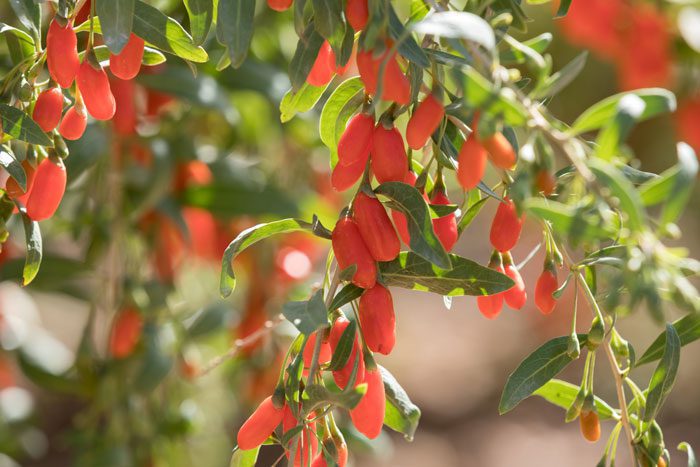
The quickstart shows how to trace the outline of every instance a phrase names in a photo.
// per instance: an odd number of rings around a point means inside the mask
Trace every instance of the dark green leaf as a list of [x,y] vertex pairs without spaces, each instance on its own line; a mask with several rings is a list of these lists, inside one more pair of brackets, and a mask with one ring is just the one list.
[[0,103],[0,109],[1,127],[4,133],[20,140],[33,144],[44,146],[52,147],[54,142],[41,129],[26,113],[14,107]]
[[609,161],[619,152],[620,146],[625,140],[628,134],[642,114],[646,105],[644,101],[639,97],[633,94],[628,94],[621,98],[617,105],[614,117],[605,125],[599,134],[596,142],[595,155],[600,158]]
[[[520,402],[531,395],[554,377],[574,360],[568,353],[568,346],[569,336],[562,336],[551,340],[542,345],[522,361],[516,370],[509,376],[503,392],[499,406],[499,413],[504,414],[516,407]],[[585,345],[586,336],[579,333],[578,337],[580,345]]]
[[430,62],[424,52],[405,28],[391,5],[389,3],[389,28],[391,35],[394,40],[401,41],[398,45],[398,52],[409,61],[422,68],[426,68],[430,66]]
[[134,14],[135,0],[95,0],[95,10],[100,20],[102,35],[105,43],[111,52],[118,55],[122,50],[129,40],[132,29]]
[[233,269],[233,259],[242,251],[261,240],[265,239],[276,234],[307,230],[311,230],[311,224],[297,219],[284,219],[282,220],[257,225],[241,232],[227,247],[223,255],[221,276],[220,283],[220,292],[223,297],[229,296],[235,287],[236,281]]
[[26,174],[20,162],[15,159],[10,147],[0,146],[0,164],[18,184],[22,189],[26,191]]
[[315,61],[321,46],[323,43],[323,38],[315,29],[313,21],[307,27],[303,35],[299,40],[293,57],[290,63],[289,72],[289,76],[293,90],[298,90],[303,86],[310,71]]
[[353,387],[349,383],[347,388],[342,392],[332,392],[326,388],[317,384],[308,385],[305,390],[308,400],[304,400],[304,406],[305,410],[312,410],[318,406],[330,404],[342,407],[349,410],[357,406],[367,389],[367,384],[363,383]]
[[334,371],[339,370],[345,367],[352,352],[356,339],[356,331],[357,323],[353,320],[344,330],[334,350],[332,358],[328,368],[329,371]]
[[697,461],[693,450],[689,443],[683,442],[678,445],[677,449],[686,452],[688,457],[688,462],[687,467],[698,467]]
[[675,381],[676,376],[679,363],[681,343],[679,336],[675,329],[671,324],[666,324],[666,341],[663,356],[652,376],[649,385],[646,404],[642,420],[648,423],[652,421],[656,416],[671,390]]
[[688,201],[692,193],[698,170],[698,159],[693,149],[685,143],[678,143],[678,173],[674,178],[674,182],[668,198],[664,206],[661,216],[661,225],[676,222],[683,212]]
[[187,10],[190,22],[190,30],[195,44],[200,45],[203,43],[207,36],[210,29],[213,17],[213,0],[184,0],[184,4]]
[[233,454],[230,462],[228,467],[255,467],[258,457],[260,446],[253,449],[247,450],[236,449]]
[[390,372],[383,367],[378,365],[384,385],[386,404],[384,424],[394,430],[403,434],[408,441],[412,440],[420,420],[421,412],[419,408],[412,402],[405,391]]
[[316,29],[322,36],[332,42],[333,37],[342,38],[345,31],[345,24],[343,20],[342,2],[322,0],[313,0],[312,2],[314,13],[314,21]]
[[[572,404],[580,390],[579,386],[557,379],[552,379],[532,393],[543,398],[552,404],[560,407],[566,411]],[[595,395],[595,403],[597,412],[601,420],[605,420],[613,418],[614,409],[603,400]]]
[[5,35],[8,46],[13,62],[15,65],[24,59],[33,55],[35,51],[35,45],[34,41],[30,35],[23,31],[1,22],[0,23],[0,33]]
[[567,235],[571,238],[577,240],[584,239],[588,240],[603,239],[614,235],[615,231],[612,225],[605,224],[599,219],[595,217],[586,215],[573,207],[555,201],[533,198],[525,202],[525,210],[530,213],[539,218],[550,222],[556,232]]
[[422,195],[415,187],[399,182],[387,182],[382,184],[375,190],[376,194],[391,199],[396,209],[404,213],[406,218],[410,237],[410,248],[418,255],[443,269],[449,269],[451,265],[449,257],[434,232],[428,207]]
[[[672,323],[679,337],[681,346],[683,346],[700,339],[700,314],[695,313],[691,313]],[[639,359],[635,365],[638,366],[660,359],[663,355],[666,344],[666,339],[667,333],[664,332],[659,335]]]
[[485,267],[465,258],[455,255],[449,255],[453,269],[444,270],[437,267],[416,254],[409,252],[402,252],[396,259],[390,262],[380,263],[380,270],[386,285],[434,293],[447,296],[476,295],[483,295],[492,294],[504,291],[513,286],[513,281],[506,276],[492,269]]
[[360,297],[365,290],[359,287],[358,287],[353,284],[347,284],[341,291],[336,294],[331,303],[329,307],[329,311],[332,311],[338,309],[344,305]]
[[583,69],[586,63],[588,55],[587,50],[578,55],[559,71],[550,76],[546,81],[541,89],[538,90],[537,97],[542,98],[553,96],[557,94],[571,83],[580,73]]
[[482,198],[470,206],[462,216],[459,221],[458,226],[458,230],[460,233],[469,226],[476,217],[489,198]]
[[616,167],[597,158],[591,158],[589,161],[589,167],[601,184],[609,189],[613,196],[617,197],[619,201],[619,207],[627,216],[627,221],[626,225],[633,231],[639,231],[646,223],[646,214],[642,205],[642,201],[637,190],[620,172]]
[[230,57],[231,63],[234,68],[238,68],[244,61],[248,53],[253,33],[254,26],[255,0],[219,0],[216,30],[217,38],[221,44],[226,46]]
[[34,37],[37,39],[41,37],[41,11],[40,4],[33,0],[9,0],[10,5],[14,11],[21,23],[32,32]]
[[561,0],[559,4],[559,7],[557,11],[556,16],[558,18],[566,16],[573,0]]
[[41,233],[38,222],[30,219],[24,210],[21,211],[25,234],[26,248],[27,250],[25,263],[23,271],[23,285],[25,286],[32,282],[39,270],[42,259],[42,240]]
[[365,88],[359,77],[353,77],[340,84],[332,93],[323,106],[319,122],[319,130],[321,141],[331,150],[331,167],[334,167],[337,160],[337,148],[338,142],[344,131],[348,120],[354,114],[357,107],[361,104],[364,97],[363,89]]
[[302,113],[311,110],[318,101],[326,89],[328,85],[316,87],[304,82],[302,86],[296,92],[291,89],[284,96],[280,104],[280,119],[283,124],[292,119],[298,113]]
[[484,19],[477,15],[469,12],[447,11],[433,13],[421,21],[413,25],[413,30],[421,34],[426,34],[443,37],[467,40],[478,44],[490,51],[494,51],[496,42],[492,28]]
[[286,303],[283,307],[282,312],[286,319],[292,323],[302,334],[308,336],[320,328],[328,325],[328,321],[327,310],[323,300],[323,290],[319,290],[307,301],[294,301]]

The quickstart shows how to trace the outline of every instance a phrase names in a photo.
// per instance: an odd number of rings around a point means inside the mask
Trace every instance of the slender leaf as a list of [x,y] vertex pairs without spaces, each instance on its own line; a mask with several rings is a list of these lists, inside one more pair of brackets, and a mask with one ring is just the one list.
[[[700,339],[700,314],[695,313],[691,313],[671,323],[678,335],[681,347]],[[635,366],[639,366],[662,358],[665,350],[667,332],[662,332],[655,340],[638,360]]]
[[344,368],[347,363],[356,342],[356,338],[357,322],[353,320],[344,330],[334,350],[333,355],[328,367],[328,371],[335,371]]
[[460,233],[466,229],[476,217],[485,204],[489,197],[479,199],[479,200],[470,206],[462,216],[459,221],[458,226],[458,230]]
[[318,101],[326,89],[328,85],[324,86],[313,86],[305,82],[297,91],[290,89],[284,96],[280,104],[280,119],[282,123],[288,122],[298,113],[302,113],[311,110]]
[[411,401],[406,392],[390,372],[380,365],[378,365],[384,385],[386,404],[384,420],[384,424],[395,431],[403,434],[408,441],[412,441],[421,416],[421,410]]
[[236,448],[233,454],[230,462],[228,467],[255,467],[258,457],[260,449],[260,446],[256,447],[256,448],[248,450],[243,450]]
[[21,23],[33,33],[33,37],[37,39],[41,37],[41,11],[40,4],[34,0],[9,0],[10,5],[14,11]]
[[[538,53],[542,54],[550,45],[553,39],[553,34],[546,32],[528,40],[523,41],[522,44],[528,47]],[[521,64],[525,62],[525,56],[521,51],[513,48],[509,48],[500,54],[500,61],[503,63],[514,63]]]
[[[580,390],[579,386],[555,378],[550,380],[532,394],[541,397],[554,405],[558,406],[565,410],[569,408],[575,399]],[[614,417],[614,409],[603,400],[595,395],[595,404],[598,415],[601,420],[606,420]]]
[[601,222],[601,220],[593,216],[589,216],[570,206],[555,201],[533,198],[526,201],[524,205],[525,210],[536,217],[550,222],[556,232],[567,235],[571,238],[577,240],[584,239],[588,240],[603,239],[615,234],[613,226]]
[[105,43],[111,52],[118,55],[123,49],[129,40],[132,30],[134,16],[135,0],[95,0],[95,11],[100,19],[102,35]]
[[27,249],[25,263],[23,270],[23,280],[22,284],[25,286],[32,282],[39,270],[42,259],[42,238],[39,223],[29,218],[24,210],[21,211],[25,233],[26,249]]
[[463,76],[464,96],[465,101],[471,106],[476,107],[482,107],[487,113],[494,115],[501,115],[506,123],[513,126],[521,126],[527,122],[527,110],[511,95],[504,90],[500,90],[493,88],[491,82],[481,75],[474,69],[469,67],[465,69]]
[[695,180],[698,173],[698,159],[693,149],[685,143],[680,142],[677,146],[678,150],[678,173],[674,178],[674,182],[667,200],[664,206],[661,216],[661,225],[676,222],[683,212],[688,201],[691,195]]
[[9,147],[0,146],[0,164],[25,192],[26,190],[26,174],[20,162],[16,160]]
[[558,18],[566,16],[568,12],[573,0],[561,0],[559,4],[559,7],[557,11],[556,16]]
[[213,0],[183,0],[188,13],[190,24],[190,29],[195,45],[201,45],[207,37],[213,18]]
[[588,56],[588,52],[584,51],[578,55],[559,71],[555,73],[547,79],[541,90],[538,90],[537,95],[540,98],[549,97],[558,94],[561,90],[565,88],[578,76],[585,66]]
[[315,61],[323,41],[323,37],[315,30],[313,20],[307,27],[303,35],[299,40],[293,57],[290,63],[289,72],[289,76],[293,90],[298,90],[303,86],[310,71]]
[[398,46],[398,50],[399,54],[406,58],[412,63],[421,68],[426,68],[430,66],[430,62],[425,53],[412,36],[408,32],[394,10],[390,3],[389,8],[388,24],[391,35],[394,40],[401,40]]
[[52,147],[53,143],[47,134],[42,131],[38,124],[31,119],[25,112],[14,107],[0,103],[0,111],[1,127],[4,133],[18,139],[32,144]]
[[0,22],[0,33],[5,35],[9,50],[13,61],[15,65],[24,59],[33,55],[35,51],[35,43],[31,36],[25,32],[21,30],[4,23]]
[[307,301],[294,301],[286,303],[283,307],[282,312],[285,317],[303,334],[308,336],[320,328],[328,325],[327,311],[323,299],[323,290],[319,290]]
[[613,195],[618,198],[619,202],[620,208],[627,216],[627,226],[633,231],[639,231],[646,223],[646,214],[643,207],[641,198],[638,192],[634,187],[620,172],[616,167],[597,158],[591,158],[589,161],[589,167],[599,181],[610,190]]
[[683,451],[687,453],[688,459],[687,467],[699,467],[693,450],[689,443],[685,442],[681,442],[676,449]]
[[338,142],[345,129],[347,122],[361,103],[364,97],[363,91],[364,86],[359,77],[353,77],[340,84],[332,93],[323,106],[319,122],[319,130],[321,141],[331,150],[331,166],[334,167],[337,162],[337,148]]
[[231,63],[234,68],[238,68],[244,61],[248,53],[253,34],[254,26],[255,0],[219,0],[216,30],[217,39],[221,44],[226,46],[230,57]]
[[648,423],[654,419],[665,401],[671,390],[675,381],[679,364],[681,343],[679,336],[675,329],[671,324],[666,324],[666,341],[663,356],[652,376],[649,385],[646,404],[642,420]]
[[338,309],[344,305],[351,302],[356,299],[360,297],[365,290],[352,284],[347,284],[341,291],[336,294],[328,309],[331,311]]

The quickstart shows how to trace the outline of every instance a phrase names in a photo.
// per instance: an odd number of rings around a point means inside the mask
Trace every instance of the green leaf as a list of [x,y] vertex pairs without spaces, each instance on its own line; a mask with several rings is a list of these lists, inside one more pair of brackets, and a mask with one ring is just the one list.
[[311,110],[318,101],[326,89],[328,85],[316,87],[304,82],[302,86],[295,92],[292,88],[285,94],[280,104],[280,119],[282,123],[288,122],[298,113],[302,113]]
[[342,369],[346,365],[351,354],[355,343],[357,323],[353,319],[343,332],[334,350],[333,355],[328,367],[328,371],[334,371]]
[[627,216],[627,221],[626,226],[633,231],[640,231],[642,227],[646,224],[646,214],[643,207],[641,198],[632,183],[627,180],[616,167],[597,158],[592,158],[588,160],[589,167],[601,184],[610,190],[610,191],[619,201],[619,207]]
[[123,49],[129,40],[132,30],[134,15],[135,0],[95,0],[95,10],[99,18],[101,18],[101,30],[104,41],[108,48],[115,54],[119,54]]
[[687,467],[696,467],[698,466],[696,458],[693,450],[689,443],[685,442],[681,442],[676,449],[686,452],[688,457],[688,462]]
[[301,333],[308,336],[320,328],[328,326],[328,313],[323,300],[323,290],[319,290],[307,301],[292,301],[283,305],[282,312],[286,319],[292,323]]
[[[157,49],[150,47],[145,47],[142,62],[143,65],[152,66],[164,63],[166,60],[165,56]],[[109,66],[110,52],[106,45],[101,45],[93,48],[93,50],[98,60],[103,67]],[[79,53],[79,57],[82,59],[84,57],[85,51]],[[153,75],[143,75],[144,78],[148,76],[155,76]]]
[[14,107],[0,103],[0,111],[1,127],[4,133],[12,137],[26,142],[32,144],[50,147],[53,147],[53,143],[47,134],[43,132],[36,122],[35,122],[24,112]]
[[624,97],[631,94],[638,96],[644,101],[646,105],[644,110],[638,119],[638,123],[663,113],[672,112],[676,109],[676,100],[674,94],[667,90],[659,88],[648,88],[616,94],[600,101],[587,109],[584,113],[580,115],[569,130],[571,134],[578,134],[598,129],[614,118],[620,100]]
[[190,24],[190,29],[195,45],[201,45],[207,37],[213,18],[213,0],[183,0],[188,13]]
[[[569,408],[575,399],[580,389],[579,386],[555,378],[550,380],[541,387],[532,393],[543,398],[552,404],[560,407],[565,410]],[[595,401],[596,409],[601,420],[613,419],[614,409],[603,400],[595,395]]]
[[558,18],[566,16],[573,0],[561,0],[555,17]]
[[410,247],[413,252],[430,262],[443,269],[451,269],[450,258],[433,230],[432,221],[428,207],[421,193],[414,187],[401,182],[387,182],[380,185],[374,192],[378,195],[384,196],[392,200],[392,207],[404,213],[407,223],[410,239]]
[[478,200],[467,209],[460,219],[458,225],[458,232],[460,233],[466,229],[476,217],[485,204],[489,198],[487,197]]
[[426,68],[430,66],[430,62],[423,50],[405,28],[391,4],[389,4],[389,30],[391,35],[394,40],[401,41],[398,45],[398,53],[414,64],[422,68]]
[[347,388],[341,392],[332,392],[326,388],[318,384],[314,384],[307,386],[304,392],[309,399],[304,400],[304,407],[305,411],[310,411],[319,406],[329,404],[342,407],[350,410],[357,406],[367,390],[367,384],[363,383],[353,387],[349,383]]
[[390,372],[380,365],[378,365],[384,384],[386,406],[384,420],[384,424],[395,431],[403,434],[408,441],[412,441],[421,416],[421,411],[410,399],[405,391]]
[[248,450],[243,450],[236,448],[233,454],[230,462],[228,467],[255,467],[258,457],[260,449],[260,446],[256,447],[256,448]]
[[208,54],[202,47],[195,45],[192,38],[178,22],[164,14],[160,10],[145,3],[141,0],[136,0],[134,12],[133,29],[135,34],[162,51],[176,55],[186,60],[199,63],[205,63],[208,59]]
[[9,0],[10,5],[14,11],[21,23],[32,32],[34,37],[38,40],[41,36],[41,13],[40,4],[34,0]]
[[338,309],[344,305],[360,297],[365,290],[350,283],[345,286],[341,291],[336,294],[331,303],[329,307],[329,311],[332,311]]
[[337,150],[338,142],[345,129],[347,122],[364,99],[364,86],[359,77],[353,77],[340,84],[331,94],[323,106],[319,121],[319,132],[321,140],[331,151],[331,167],[334,167],[337,162]]
[[282,220],[260,224],[247,229],[240,233],[227,247],[223,256],[220,283],[220,292],[223,297],[228,297],[235,287],[236,281],[233,269],[233,259],[242,251],[261,240],[265,239],[277,234],[307,230],[311,230],[312,225],[306,222],[295,219],[284,219]]
[[649,385],[646,404],[643,417],[643,421],[648,423],[652,421],[656,416],[671,390],[675,381],[680,357],[681,342],[678,334],[672,325],[667,323],[666,328],[666,341],[663,356],[652,376]]
[[322,0],[313,0],[312,2],[314,13],[314,21],[316,29],[322,36],[330,41],[335,37],[342,40],[345,30],[345,24],[343,21],[343,13],[342,2]]
[[633,94],[628,94],[619,100],[614,117],[603,128],[599,134],[596,142],[595,155],[603,160],[610,161],[619,151],[620,146],[624,141],[628,134],[642,114],[646,105],[642,99]]
[[484,19],[477,15],[469,12],[447,11],[433,13],[419,22],[414,24],[412,28],[417,33],[449,38],[467,40],[483,46],[486,50],[493,51],[495,48],[495,36],[491,27]]
[[464,100],[470,107],[481,108],[491,115],[502,116],[505,122],[510,125],[515,127],[524,125],[527,121],[527,109],[511,95],[508,90],[500,90],[493,88],[491,83],[474,69],[468,66],[463,73]]
[[26,215],[26,211],[22,210],[21,212],[25,233],[26,248],[27,250],[24,268],[23,269],[23,285],[25,286],[32,282],[39,270],[42,259],[42,237],[38,222],[32,220]]
[[[680,340],[680,345],[683,346],[700,339],[700,314],[695,313],[691,313],[672,323],[673,326]],[[666,344],[666,339],[667,333],[663,331],[655,340],[638,360],[635,365],[638,366],[660,359],[663,355]]]
[[449,255],[453,269],[441,269],[412,252],[402,252],[394,261],[380,263],[380,270],[384,281],[387,286],[395,286],[415,290],[435,293],[446,296],[477,295],[487,295],[504,291],[513,286],[513,281],[506,276],[492,269],[485,267],[465,258],[455,255]]
[[576,57],[560,70],[547,78],[547,79],[540,90],[539,88],[536,94],[538,98],[542,98],[554,96],[571,83],[580,73],[583,69],[586,63],[588,55],[588,51],[585,51],[576,56]]
[[[553,34],[546,32],[528,40],[522,42],[522,44],[538,53],[542,54],[549,46],[553,39]],[[525,63],[526,58],[522,51],[513,48],[509,48],[500,54],[500,61],[505,64],[511,64],[509,63],[520,64]]]
[[303,86],[310,71],[315,61],[324,39],[315,29],[313,20],[307,27],[303,35],[299,40],[296,49],[289,66],[289,76],[293,90],[298,90]]
[[675,184],[675,177],[677,177],[680,171],[680,167],[676,165],[666,170],[657,177],[647,181],[639,187],[639,193],[642,201],[645,206],[653,206],[661,203],[669,199],[669,195]]
[[[520,402],[531,395],[553,378],[574,360],[568,353],[568,342],[571,336],[561,336],[553,339],[545,343],[524,359],[508,379],[503,392],[499,406],[499,413],[504,414],[516,407]],[[580,345],[585,345],[586,336],[580,333],[578,337]]]
[[10,147],[0,146],[0,164],[18,184],[26,192],[26,174],[20,162],[15,159]]
[[667,200],[664,206],[661,216],[661,224],[664,225],[668,223],[676,222],[683,212],[687,203],[691,196],[698,171],[698,159],[693,149],[685,143],[682,142],[677,144],[678,152],[678,172],[674,178],[674,182]]
[[16,65],[24,59],[32,56],[35,51],[35,43],[31,36],[25,32],[21,30],[4,23],[0,22],[0,34],[4,34],[8,45],[8,48],[14,64]]
[[573,207],[554,201],[537,198],[530,198],[524,204],[524,209],[529,213],[536,217],[547,221],[551,223],[555,231],[569,236],[575,244],[578,240],[584,239],[589,240],[604,239],[614,235],[615,231],[612,225],[604,223],[599,219],[593,216],[589,216]]
[[230,57],[231,63],[234,68],[238,68],[244,61],[248,53],[253,34],[254,26],[255,0],[219,0],[216,30],[217,39],[221,44],[226,46]]

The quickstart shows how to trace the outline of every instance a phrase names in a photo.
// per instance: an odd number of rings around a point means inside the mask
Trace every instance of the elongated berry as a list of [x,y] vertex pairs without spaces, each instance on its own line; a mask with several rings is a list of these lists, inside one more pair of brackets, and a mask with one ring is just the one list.
[[64,139],[71,140],[76,140],[82,137],[87,125],[87,114],[84,108],[80,108],[73,106],[68,109],[63,118],[59,127],[59,132]]
[[[446,251],[451,251],[458,239],[458,231],[456,217],[455,213],[454,212],[442,217],[432,219],[433,229],[438,238]],[[436,189],[433,194],[431,200],[431,204],[438,205],[447,205],[452,204],[444,191],[440,189]]]
[[458,157],[457,180],[464,190],[470,190],[476,187],[483,177],[486,169],[487,153],[473,133],[466,139],[461,148]]
[[505,274],[514,281],[515,285],[503,293],[503,295],[505,300],[509,307],[520,310],[527,300],[527,295],[524,282],[517,268],[513,263],[510,253],[503,253],[504,261],[504,266]]
[[44,132],[51,132],[57,127],[60,121],[63,107],[63,93],[59,87],[52,87],[40,93],[36,101],[32,115],[33,120],[39,125]]
[[335,54],[328,41],[324,41],[322,45],[306,80],[309,85],[316,86],[324,86],[330,82],[335,73],[335,65],[336,59]]
[[349,165],[344,165],[340,163],[337,163],[332,172],[331,177],[331,185],[334,190],[341,192],[345,191],[354,185],[360,178],[364,172],[366,165],[366,161],[359,160]]
[[340,269],[344,270],[355,264],[356,270],[352,278],[352,282],[359,287],[364,288],[370,288],[374,286],[376,282],[376,276],[377,270],[375,261],[364,242],[361,234],[355,221],[348,217],[344,217],[338,221],[332,233],[332,246]]
[[370,350],[387,355],[391,353],[395,344],[395,316],[392,297],[390,291],[378,283],[375,287],[368,289],[362,294],[359,304],[359,313],[360,323],[365,341]]
[[[357,371],[355,381],[355,385],[360,384],[363,380],[365,373],[365,366],[360,343],[356,334],[355,339],[351,353],[344,367],[339,370],[333,371],[333,377],[339,388],[343,389],[348,385],[357,359]],[[343,334],[350,323],[345,317],[341,316],[336,319],[329,334],[328,340],[332,353],[335,353],[338,345]]]
[[430,137],[440,124],[444,115],[444,108],[438,98],[433,94],[429,94],[417,107],[410,119],[407,126],[406,133],[406,139],[408,144],[412,149],[417,150],[423,148]]
[[372,136],[375,128],[373,116],[365,113],[359,113],[350,119],[347,126],[338,142],[338,163],[344,165],[351,165],[361,161],[363,168],[369,156],[372,145]]
[[370,439],[375,439],[381,433],[385,412],[385,401],[384,384],[382,379],[380,370],[377,368],[366,371],[363,382],[367,384],[367,390],[357,406],[350,411],[352,421],[356,429]]
[[272,10],[279,11],[279,12],[284,11],[290,8],[293,2],[293,0],[267,0],[268,5]]
[[98,120],[109,120],[114,116],[116,109],[116,105],[114,97],[112,93],[107,75],[100,65],[96,70],[86,58],[80,66],[77,77],[77,84],[88,112],[92,117]]
[[376,127],[373,133],[371,155],[371,165],[372,171],[379,183],[383,183],[389,181],[404,181],[408,168],[407,156],[402,136],[396,127],[386,128],[380,123]]
[[583,437],[590,442],[595,442],[599,440],[601,433],[599,418],[597,412],[594,410],[591,411],[583,410],[580,415],[580,427]]
[[516,154],[512,146],[505,136],[502,133],[498,132],[481,141],[481,143],[488,153],[493,164],[497,167],[503,169],[511,169],[515,166],[517,159]]
[[62,87],[66,88],[70,87],[78,72],[80,62],[77,49],[77,36],[70,22],[67,23],[65,27],[60,26],[56,19],[53,19],[48,30],[46,42],[47,64],[50,76]]
[[130,135],[135,133],[137,124],[136,93],[136,84],[132,81],[123,80],[116,78],[110,79],[110,86],[115,99],[116,110],[112,119],[112,123],[116,132],[123,135]]
[[237,437],[238,447],[243,450],[253,449],[261,445],[281,422],[284,414],[284,409],[275,407],[272,401],[272,397],[268,396],[258,407],[242,426],[238,432]]
[[348,22],[355,31],[359,31],[363,30],[367,23],[369,17],[368,0],[347,0],[345,11],[345,15]]
[[[310,368],[312,361],[317,337],[318,339],[318,332],[315,332],[310,335],[303,352],[303,359],[305,368]],[[327,340],[321,342],[321,350],[318,361],[320,365],[329,362],[332,357],[332,353],[331,348]]]
[[518,215],[514,203],[506,196],[498,206],[497,210],[492,222],[490,233],[490,240],[493,247],[500,252],[510,251],[516,244],[520,236],[522,228],[523,217]]
[[545,196],[549,196],[555,191],[556,187],[556,179],[552,173],[545,169],[538,170],[535,180],[535,185],[540,193],[541,191]]
[[551,313],[554,309],[556,305],[556,299],[551,295],[559,288],[556,274],[552,267],[545,267],[538,279],[536,283],[535,292],[535,304],[542,313],[546,315]]
[[110,53],[110,70],[114,76],[123,80],[129,80],[135,77],[139,72],[144,53],[145,44],[144,40],[132,33],[127,43],[119,54]]
[[[477,305],[479,310],[483,316],[489,319],[495,319],[501,312],[505,295],[504,291],[499,293],[488,295],[482,295],[477,297]],[[502,274],[505,273],[500,252],[493,250],[489,264],[489,268],[493,269]]]
[[48,158],[41,162],[37,168],[34,180],[34,186],[28,199],[26,205],[27,214],[30,219],[37,221],[41,221],[52,217],[59,205],[65,192],[66,182],[66,173],[65,168],[62,162],[55,163]]
[[354,217],[365,244],[373,258],[377,261],[388,261],[392,260],[398,256],[400,249],[400,241],[385,209],[381,202],[377,198],[372,198],[361,192],[356,197],[353,205]]
[[131,308],[126,308],[118,313],[114,319],[110,335],[109,348],[110,355],[114,358],[119,359],[125,358],[132,354],[140,340],[143,326],[143,318],[139,312]]
[[[296,438],[296,445],[294,463],[294,467],[304,467],[309,464],[310,460],[315,457],[318,450],[318,440],[315,434],[316,426],[316,422],[307,422],[300,435],[298,435],[288,443],[286,455],[288,459],[291,453],[293,443]],[[283,434],[295,427],[299,424],[290,407],[287,404],[284,409],[284,413],[282,423]]]
[[8,178],[5,186],[5,190],[8,196],[12,199],[20,199],[26,194],[31,192],[35,177],[36,169],[26,160],[21,163],[24,170],[26,178],[26,190],[23,190],[12,176]]
[[[395,52],[388,60],[384,72],[382,83],[382,92],[381,99],[398,103],[396,104],[407,105],[410,101],[410,84],[408,79],[402,71],[396,59]],[[391,45],[388,42],[385,52],[378,58],[373,57],[371,50],[362,50],[357,53],[357,64],[359,73],[368,94],[374,94],[377,90],[377,88],[381,65],[386,56],[390,53]]]

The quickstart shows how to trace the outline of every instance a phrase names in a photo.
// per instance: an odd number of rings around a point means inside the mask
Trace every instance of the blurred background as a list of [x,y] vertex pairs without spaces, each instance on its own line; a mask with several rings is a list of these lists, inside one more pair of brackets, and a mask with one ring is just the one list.
[[[328,152],[318,138],[318,112],[313,110],[280,124],[278,106],[289,85],[285,70],[296,43],[290,14],[275,14],[259,5],[251,56],[240,69],[217,72],[213,65],[202,66],[196,78],[177,58],[143,72],[131,89],[113,83],[118,104],[132,101],[138,110],[106,127],[91,123],[85,138],[70,145],[68,192],[57,220],[44,224],[45,260],[36,283],[24,290],[17,284],[24,256],[21,225],[10,226],[15,235],[2,249],[0,274],[0,467],[89,465],[227,466],[238,426],[274,386],[293,327],[283,324],[257,343],[203,376],[196,375],[210,360],[278,314],[285,300],[307,298],[309,286],[320,281],[328,243],[303,234],[276,238],[256,245],[235,261],[240,282],[231,300],[218,300],[219,259],[227,243],[243,229],[257,222],[292,216],[308,219],[315,213],[330,228],[344,202],[329,186]],[[420,426],[412,443],[388,431],[372,443],[349,431],[353,466],[593,466],[599,461],[611,423],[604,423],[602,440],[593,445],[582,439],[577,422],[565,425],[563,411],[534,396],[503,417],[498,415],[498,401],[507,376],[527,354],[552,337],[568,334],[573,304],[571,287],[550,316],[542,317],[531,301],[544,255],[540,251],[521,270],[530,299],[522,311],[505,310],[495,321],[484,320],[472,298],[455,298],[448,308],[440,296],[393,289],[397,319],[397,345],[391,356],[379,358],[422,410]],[[638,125],[629,141],[641,169],[658,173],[676,162],[675,142],[682,137],[699,149],[700,110],[694,100],[698,65],[697,36],[700,26],[682,26],[680,5],[668,2],[575,0],[569,19],[552,21],[552,5],[524,6],[532,20],[523,39],[549,31],[555,36],[549,50],[556,70],[586,49],[592,50],[581,76],[547,104],[555,115],[567,123],[601,98],[632,87],[663,86],[677,91],[681,112]],[[681,465],[686,457],[674,449],[681,440],[700,448],[700,343],[684,346],[678,380],[660,418],[671,457]],[[600,32],[624,24],[605,14],[615,4],[655,14],[661,25],[629,15],[635,47],[648,58],[649,83],[629,78],[640,74],[609,54]],[[127,359],[110,359],[109,341],[116,310],[137,307],[144,318],[144,340]],[[454,252],[486,265],[490,254],[488,231],[495,206],[490,202],[461,238]],[[622,334],[641,352],[663,331],[643,309],[621,321]],[[680,226],[684,236],[675,243],[700,257],[700,197],[697,188]],[[517,264],[541,241],[537,224],[526,222],[522,239],[513,254]],[[595,379],[596,394],[613,403],[616,398],[607,365],[600,364]],[[579,384],[583,360],[567,369],[560,378]],[[152,2],[180,20],[185,14],[177,2]],[[272,465],[281,452],[265,448],[257,465]],[[633,378],[648,382],[653,364],[634,370]],[[0,17],[9,23],[16,22],[7,2],[0,2]],[[586,332],[590,310],[580,308],[581,332]],[[621,448],[616,466],[630,465]],[[496,174],[487,173],[487,182],[496,182]],[[449,187],[459,201],[457,185]]]

